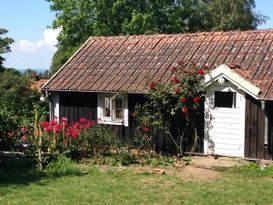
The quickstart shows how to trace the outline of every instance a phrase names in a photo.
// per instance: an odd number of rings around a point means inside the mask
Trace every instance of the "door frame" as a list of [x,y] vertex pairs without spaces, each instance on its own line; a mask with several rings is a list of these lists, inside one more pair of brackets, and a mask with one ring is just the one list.
[[[209,148],[210,144],[209,142],[211,138],[210,135],[210,131],[212,128],[211,119],[211,110],[214,109],[214,95],[215,91],[220,91],[225,92],[229,91],[237,93],[236,94],[236,107],[237,105],[237,98],[240,97],[240,107],[241,123],[242,127],[240,130],[240,134],[241,138],[240,142],[241,146],[240,156],[239,157],[244,157],[245,143],[245,116],[246,102],[246,98],[245,100],[246,93],[240,89],[236,86],[229,82],[227,82],[222,85],[216,82],[213,83],[207,87],[207,93],[205,97],[204,110],[204,154],[214,154],[212,150]],[[235,156],[238,157],[237,155]]]

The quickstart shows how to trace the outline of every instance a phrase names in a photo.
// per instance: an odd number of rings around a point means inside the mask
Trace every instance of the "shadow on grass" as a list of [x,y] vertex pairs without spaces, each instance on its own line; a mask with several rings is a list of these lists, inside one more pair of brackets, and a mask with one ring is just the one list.
[[23,186],[28,185],[31,183],[40,183],[38,182],[45,179],[52,180],[59,177],[60,177],[72,175],[80,176],[84,174],[78,169],[74,169],[66,170],[62,172],[54,173],[56,172],[48,172],[47,170],[41,171],[37,169],[35,164],[33,161],[25,159],[14,159],[12,160],[6,161],[0,165],[0,186],[11,185],[21,185]]

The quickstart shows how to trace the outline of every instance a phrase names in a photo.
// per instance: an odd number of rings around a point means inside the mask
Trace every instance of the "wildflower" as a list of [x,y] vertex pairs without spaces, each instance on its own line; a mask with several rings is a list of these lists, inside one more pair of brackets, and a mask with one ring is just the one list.
[[61,122],[67,122],[69,120],[65,117],[62,117],[61,120]]
[[62,126],[61,125],[57,125],[53,127],[55,128],[54,129],[55,133],[60,133],[61,129],[62,131]]
[[205,73],[206,72],[202,69],[199,69],[198,72],[199,75],[204,75]]
[[79,121],[80,123],[84,124],[88,122],[89,121],[85,118],[80,118]]
[[156,88],[157,84],[157,83],[153,81],[154,82],[151,82],[149,86],[151,88],[149,89],[153,89],[152,90]]
[[21,130],[21,132],[25,133],[29,130],[25,127],[22,127]]
[[76,122],[73,126],[74,129],[81,129],[81,124],[78,122]]
[[52,122],[51,120],[49,124],[51,124],[49,125],[53,127],[58,124],[56,121],[52,120]]
[[93,126],[93,122],[89,121],[87,121],[83,127],[86,129],[87,129]]
[[73,130],[72,133],[72,138],[74,139],[78,138],[79,134],[80,133],[76,130]]
[[28,141],[27,140],[27,137],[25,135],[21,137],[21,141],[24,142]]
[[195,96],[193,99],[194,104],[195,103],[199,103],[200,99],[198,96]]
[[187,114],[189,111],[190,110],[186,107],[182,107],[181,111],[182,109],[182,113]]
[[50,126],[46,126],[48,127],[44,127],[44,131],[47,133],[48,133],[52,130]]
[[178,87],[175,88],[175,93],[178,94],[181,92],[181,89]]
[[43,121],[40,123],[43,128],[48,127],[49,126],[49,122],[47,121]]
[[180,100],[180,102],[185,103],[187,102],[187,98],[186,97],[182,97]]

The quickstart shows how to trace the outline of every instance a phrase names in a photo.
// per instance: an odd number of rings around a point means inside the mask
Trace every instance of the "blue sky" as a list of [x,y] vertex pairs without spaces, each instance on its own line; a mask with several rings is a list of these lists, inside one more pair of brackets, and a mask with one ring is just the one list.
[[[55,14],[51,12],[49,6],[51,5],[45,0],[1,0],[0,13],[0,28],[5,28],[9,31],[7,35],[15,40],[15,42],[12,46],[12,52],[4,55],[6,59],[4,65],[7,67],[12,67],[18,69],[24,69],[28,68],[35,69],[49,69],[52,57],[57,48],[53,46],[57,43],[56,38],[58,31],[54,31],[48,28],[51,24],[55,17]],[[266,24],[259,26],[259,29],[273,28],[273,0],[256,0],[256,12],[259,12],[270,17]]]

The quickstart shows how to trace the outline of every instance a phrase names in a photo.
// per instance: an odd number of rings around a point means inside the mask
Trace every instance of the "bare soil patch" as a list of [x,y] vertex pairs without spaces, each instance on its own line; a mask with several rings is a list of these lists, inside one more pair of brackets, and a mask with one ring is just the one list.
[[221,157],[215,158],[211,156],[192,156],[192,162],[188,165],[186,165],[186,162],[182,161],[172,166],[161,166],[155,167],[147,165],[143,166],[137,165],[126,166],[116,167],[105,165],[100,166],[100,170],[104,172],[107,171],[117,171],[128,170],[132,171],[136,173],[151,174],[157,174],[161,175],[165,174],[181,178],[188,180],[198,180],[202,181],[219,179],[223,177],[221,171],[236,166],[240,166],[244,165],[248,162],[242,159],[236,158]]

